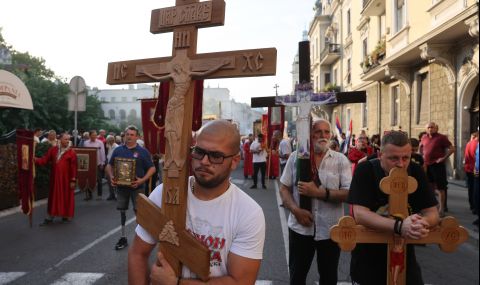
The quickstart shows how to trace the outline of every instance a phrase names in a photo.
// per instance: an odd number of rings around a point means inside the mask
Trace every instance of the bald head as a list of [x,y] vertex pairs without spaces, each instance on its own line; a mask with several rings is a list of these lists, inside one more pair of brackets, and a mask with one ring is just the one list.
[[235,125],[225,120],[213,120],[202,126],[200,130],[197,131],[196,137],[197,141],[201,140],[204,137],[209,137],[226,144],[230,148],[232,152],[238,152],[240,149],[240,135]]

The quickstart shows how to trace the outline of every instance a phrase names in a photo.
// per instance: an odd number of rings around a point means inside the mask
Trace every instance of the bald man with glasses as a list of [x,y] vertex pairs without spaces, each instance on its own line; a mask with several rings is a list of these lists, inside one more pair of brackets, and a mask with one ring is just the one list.
[[[265,220],[263,212],[259,205],[249,196],[230,181],[231,172],[236,169],[240,161],[240,136],[236,127],[226,120],[215,120],[207,123],[197,132],[195,145],[191,150],[191,167],[193,175],[188,180],[186,228],[192,235],[206,244],[211,251],[210,260],[210,279],[207,284],[254,284],[259,270],[262,257],[265,234]],[[151,252],[157,243],[157,238],[150,235],[142,226],[138,225],[136,229],[136,235],[129,253],[128,262],[129,284],[205,284],[196,278],[195,274],[184,266],[180,279],[176,277],[173,270],[161,253],[157,252],[157,261],[149,268],[148,260]],[[162,205],[163,184],[155,189],[148,198],[158,206]]]

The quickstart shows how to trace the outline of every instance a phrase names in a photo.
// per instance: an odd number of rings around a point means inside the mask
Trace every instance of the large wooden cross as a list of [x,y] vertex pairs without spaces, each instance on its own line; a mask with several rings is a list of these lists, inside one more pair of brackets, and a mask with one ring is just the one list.
[[181,272],[181,263],[185,265],[202,279],[207,281],[209,273],[209,253],[205,246],[199,242],[192,242],[188,236],[183,234],[186,222],[186,204],[189,169],[186,161],[190,150],[191,140],[194,87],[192,80],[201,79],[243,77],[276,75],[276,48],[243,50],[201,54],[196,53],[198,28],[224,25],[225,1],[219,0],[200,2],[196,0],[176,0],[176,6],[152,10],[150,30],[154,34],[158,33],[173,32],[172,57],[154,58],[108,63],[107,84],[122,84],[167,81],[171,81],[170,88],[170,96],[167,107],[165,122],[166,149],[161,212],[163,216],[161,220],[156,213],[154,205],[148,203],[143,195],[139,199],[137,221],[153,235],[159,237],[162,252],[166,255],[169,262],[179,276]]
[[[387,285],[397,285],[406,284],[406,244],[438,244],[443,252],[453,252],[457,246],[466,241],[468,237],[467,231],[462,227],[458,223],[454,217],[446,217],[441,220],[440,225],[430,230],[428,236],[417,240],[411,239],[405,239],[391,233],[375,231],[360,225],[356,225],[355,220],[349,216],[344,216],[339,221],[338,225],[333,226],[330,231],[331,239],[338,243],[340,248],[345,251],[350,251],[354,249],[357,243],[388,243],[387,278]],[[380,181],[380,188],[385,194],[389,195],[389,215],[397,217],[406,218],[408,215],[408,194],[413,193],[417,188],[417,181],[412,177],[408,176],[407,171],[399,168],[395,168],[390,171],[389,176],[384,178]]]

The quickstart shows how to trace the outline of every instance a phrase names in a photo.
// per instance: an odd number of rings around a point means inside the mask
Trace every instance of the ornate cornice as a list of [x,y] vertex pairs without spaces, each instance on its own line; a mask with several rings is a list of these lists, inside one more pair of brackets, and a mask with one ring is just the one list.
[[385,75],[388,77],[393,78],[399,80],[405,89],[407,96],[411,96],[411,86],[412,82],[411,77],[411,72],[408,68],[404,67],[400,67],[396,66],[386,65],[385,68]]
[[453,62],[453,56],[451,52],[452,45],[438,44],[432,44],[426,43],[418,47],[421,51],[420,57],[424,60],[428,61],[432,60],[446,68],[449,87],[452,89],[455,83],[456,78],[455,75],[455,68]]
[[473,17],[466,20],[464,22],[469,28],[469,35],[472,37],[477,39],[478,41],[479,33],[479,20],[478,15],[474,15]]

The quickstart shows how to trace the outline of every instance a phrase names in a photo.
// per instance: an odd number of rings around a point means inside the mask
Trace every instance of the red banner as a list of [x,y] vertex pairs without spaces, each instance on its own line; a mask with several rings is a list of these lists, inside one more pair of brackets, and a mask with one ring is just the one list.
[[17,156],[18,174],[18,192],[20,197],[21,203],[21,207],[24,214],[31,215],[33,207],[34,195],[33,187],[34,147],[33,131],[22,129],[17,129],[16,132]]
[[97,148],[85,147],[76,147],[78,148],[73,148],[76,153],[77,157],[77,184],[80,190],[84,191],[88,189],[94,192],[97,181]]
[[145,147],[152,154],[157,154],[165,152],[164,129],[165,128],[160,128],[154,123],[153,118],[155,113],[156,105],[159,100],[157,99],[141,99],[141,105],[142,125],[144,136]]
[[[153,154],[160,153],[165,154],[165,144],[164,131],[165,119],[169,96],[170,82],[167,81],[160,84],[158,99],[146,99],[142,100],[142,126],[144,133],[145,141],[147,149]],[[202,125],[202,114],[203,88],[203,80],[194,80],[194,104],[192,120],[192,130],[195,131],[199,129]],[[155,104],[154,111],[153,113],[151,109],[153,103],[147,103],[143,104],[144,100],[150,102],[149,100],[154,100]]]
[[284,124],[284,112],[285,108],[286,107],[283,106],[279,107],[268,107],[268,136],[269,142],[271,139],[274,131],[279,129],[283,138]]

